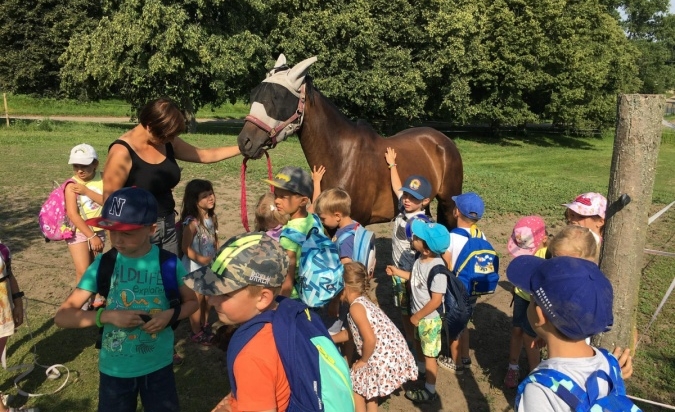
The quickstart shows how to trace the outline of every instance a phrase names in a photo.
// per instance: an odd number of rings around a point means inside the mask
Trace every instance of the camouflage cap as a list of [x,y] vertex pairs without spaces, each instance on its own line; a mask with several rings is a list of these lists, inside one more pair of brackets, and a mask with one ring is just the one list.
[[253,232],[243,234],[230,238],[218,251],[214,260],[210,266],[206,266],[190,273],[184,279],[186,285],[200,294],[213,296],[226,294],[250,285],[270,287],[277,287],[281,286],[286,276],[289,265],[286,252],[277,242],[263,232]]

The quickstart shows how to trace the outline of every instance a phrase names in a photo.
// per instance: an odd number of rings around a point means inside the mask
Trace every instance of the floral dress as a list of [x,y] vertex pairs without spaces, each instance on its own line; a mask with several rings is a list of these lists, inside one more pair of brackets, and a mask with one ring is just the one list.
[[[368,364],[356,371],[352,369],[351,374],[354,392],[362,396],[366,399],[370,399],[389,395],[407,381],[417,379],[418,371],[414,358],[402,334],[378,306],[366,298],[362,296],[355,299],[352,304],[360,304],[365,307],[368,320],[377,339],[376,347],[372,355],[368,360]],[[363,342],[356,325],[349,314],[348,321],[358,353],[362,356]]]

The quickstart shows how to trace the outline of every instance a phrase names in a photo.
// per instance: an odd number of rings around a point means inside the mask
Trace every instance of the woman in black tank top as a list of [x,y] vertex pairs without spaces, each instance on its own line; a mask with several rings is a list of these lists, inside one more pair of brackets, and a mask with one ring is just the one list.
[[201,149],[194,147],[177,136],[185,131],[185,118],[176,104],[168,98],[161,98],[147,103],[139,114],[139,124],[110,145],[108,158],[104,167],[103,182],[103,201],[113,192],[123,187],[136,186],[150,191],[155,197],[158,203],[158,226],[151,243],[177,254],[178,248],[175,229],[175,203],[172,190],[180,182],[181,172],[176,160],[200,163],[214,163],[240,154],[239,148],[235,146]]

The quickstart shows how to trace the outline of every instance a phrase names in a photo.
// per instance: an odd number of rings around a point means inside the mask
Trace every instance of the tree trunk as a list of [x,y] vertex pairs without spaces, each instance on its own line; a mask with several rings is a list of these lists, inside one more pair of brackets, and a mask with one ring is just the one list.
[[[617,122],[610,175],[608,198],[608,210],[620,210],[606,219],[600,267],[610,280],[614,290],[613,318],[614,324],[611,331],[593,337],[593,343],[611,350],[615,346],[635,348],[636,338],[636,314],[641,275],[643,268],[643,251],[645,246],[648,215],[650,209],[657,161],[662,131],[661,123],[665,105],[664,96],[631,94],[618,96]],[[617,205],[622,194],[627,194],[632,200],[622,210]]]
[[186,120],[187,130],[190,133],[196,133],[197,129],[197,124],[194,107],[192,99],[188,97],[181,98],[181,104],[183,108],[183,112]]

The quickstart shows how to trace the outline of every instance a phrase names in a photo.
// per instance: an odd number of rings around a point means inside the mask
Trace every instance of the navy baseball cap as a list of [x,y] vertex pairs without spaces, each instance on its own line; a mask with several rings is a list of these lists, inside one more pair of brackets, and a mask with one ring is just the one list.
[[407,193],[411,195],[416,199],[423,200],[431,197],[431,186],[427,179],[422,176],[418,175],[412,175],[406,179],[403,185],[400,190]]
[[473,192],[468,192],[456,196],[452,196],[452,199],[455,203],[460,213],[467,218],[477,220],[481,219],[484,212],[484,203],[480,196]]
[[113,192],[105,201],[102,209],[102,213],[100,217],[89,219],[85,222],[89,225],[113,231],[124,231],[133,230],[156,223],[158,217],[157,202],[154,196],[146,190],[135,187],[126,187]]
[[567,338],[578,341],[599,333],[609,331],[613,323],[613,291],[611,283],[595,263],[584,259],[562,256],[546,260],[535,256],[525,255],[514,258],[508,267],[506,273],[509,281],[531,295],[535,302],[542,310],[550,322]]
[[450,235],[447,229],[443,225],[436,223],[426,222],[421,219],[415,219],[411,224],[413,236],[416,236],[425,241],[431,251],[436,254],[442,254],[447,250],[450,245]]
[[311,198],[313,195],[313,180],[310,174],[300,167],[286,166],[279,171],[272,180],[267,179],[263,179],[263,181],[275,187],[287,190],[294,193]]

